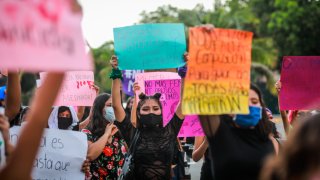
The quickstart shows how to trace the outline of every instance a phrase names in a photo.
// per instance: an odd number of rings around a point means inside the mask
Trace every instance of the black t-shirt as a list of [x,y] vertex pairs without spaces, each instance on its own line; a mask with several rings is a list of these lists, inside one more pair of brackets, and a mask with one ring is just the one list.
[[220,125],[217,131],[214,136],[208,137],[210,150],[212,154],[212,156],[214,167],[214,173],[215,179],[220,180],[235,180],[233,179],[242,180],[254,180],[258,179],[260,171],[263,165],[265,159],[269,154],[274,152],[274,148],[272,142],[268,139],[264,139],[260,138],[257,128],[253,129],[246,129],[238,128],[234,127],[230,121],[221,120]]
[[[163,128],[158,131],[141,131],[140,136],[137,142],[136,147],[134,160],[135,166],[135,179],[151,179],[155,180],[160,179],[170,179],[170,173],[172,160],[173,158],[176,139],[182,125],[183,121],[175,114],[169,123]],[[135,129],[131,123],[129,118],[126,117],[122,123],[116,122],[114,123],[119,129],[127,143],[131,145],[131,139],[133,136]]]

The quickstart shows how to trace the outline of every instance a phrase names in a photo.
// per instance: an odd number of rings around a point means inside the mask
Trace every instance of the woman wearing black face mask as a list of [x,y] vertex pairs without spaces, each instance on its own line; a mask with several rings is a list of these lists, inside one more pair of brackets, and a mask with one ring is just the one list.
[[134,179],[170,179],[171,177],[170,171],[175,147],[176,138],[183,122],[184,116],[182,114],[181,105],[179,104],[175,113],[175,114],[169,123],[164,128],[163,125],[162,108],[159,100],[161,95],[162,94],[156,94],[153,96],[147,96],[143,94],[139,95],[140,101],[137,107],[137,112],[136,116],[137,120],[136,125],[136,129],[132,124],[121,104],[120,88],[121,82],[119,75],[119,71],[117,68],[117,59],[114,55],[111,60],[111,64],[113,68],[113,72],[109,77],[113,79],[112,88],[112,100],[116,118],[118,120],[115,123],[123,135],[126,141],[130,145],[132,142],[133,136],[137,130],[140,134],[135,146],[134,159]]
[[58,129],[68,130],[72,130],[74,126],[76,126],[79,121],[76,112],[72,106],[61,106],[59,107],[54,107],[50,115],[48,123],[49,128]]
[[126,148],[124,140],[113,123],[115,119],[113,109],[111,106],[111,98],[109,94],[103,93],[96,97],[93,106],[89,124],[86,128],[81,131],[87,135],[88,143],[88,148],[87,157],[91,162],[90,173],[86,175],[86,179],[116,179],[120,173],[124,160],[124,156],[126,152]]

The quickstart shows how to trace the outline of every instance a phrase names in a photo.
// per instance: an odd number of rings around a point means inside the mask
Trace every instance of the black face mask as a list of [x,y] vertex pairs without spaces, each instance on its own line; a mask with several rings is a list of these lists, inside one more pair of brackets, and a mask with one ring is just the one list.
[[58,117],[58,128],[61,129],[68,129],[70,125],[71,125],[73,121],[72,118],[60,117]]
[[151,113],[151,114],[144,115],[140,115],[139,121],[140,125],[139,124],[140,128],[151,130],[152,129],[163,128],[163,124],[162,115],[156,115]]

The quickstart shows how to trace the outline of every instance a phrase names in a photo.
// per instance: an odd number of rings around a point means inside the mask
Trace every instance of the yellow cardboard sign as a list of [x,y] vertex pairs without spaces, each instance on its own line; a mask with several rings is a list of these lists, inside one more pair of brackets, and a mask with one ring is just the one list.
[[253,33],[249,32],[229,29],[223,29],[215,28],[212,32],[200,27],[189,29],[189,55],[190,59],[188,63],[188,69],[185,82],[182,105],[183,113],[188,115],[193,114],[207,115],[235,113],[242,114],[249,114],[248,103],[248,98],[250,86],[251,45]]

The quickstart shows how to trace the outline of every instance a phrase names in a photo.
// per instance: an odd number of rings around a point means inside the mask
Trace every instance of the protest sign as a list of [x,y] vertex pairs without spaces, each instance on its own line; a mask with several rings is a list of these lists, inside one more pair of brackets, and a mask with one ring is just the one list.
[[168,79],[181,79],[179,75],[177,73],[171,72],[149,72],[145,73],[140,73],[136,74],[135,79],[135,80],[139,85],[141,89],[139,90],[141,91],[137,91],[137,98],[141,92],[145,92],[145,81],[147,80],[151,80]]
[[133,89],[133,84],[135,81],[135,75],[138,73],[143,73],[143,70],[123,70],[122,73],[123,74],[122,89],[124,93],[130,96],[133,96],[134,94],[133,90],[132,87]]
[[[38,155],[35,159],[33,166],[32,179],[46,179],[50,180],[59,179],[84,179],[85,175],[81,170],[83,162],[86,158],[87,152],[87,138],[84,133],[66,130],[50,129],[46,129],[41,139]],[[10,138],[11,142],[15,145],[19,138],[22,127],[15,126],[10,129]]]
[[162,112],[164,125],[165,125],[170,121],[174,114],[177,106],[179,104],[180,98],[180,93],[181,79],[174,79],[166,80],[163,79],[159,80],[149,80],[145,81],[145,94],[148,95],[153,95],[156,93],[161,93],[160,101],[162,105]]
[[71,11],[70,2],[65,0],[45,1],[22,1],[2,0],[0,3],[0,49],[1,58],[0,63],[1,68],[13,69],[14,70],[18,68],[29,71],[54,71],[77,70],[92,70],[93,66],[92,61],[85,51],[85,45],[81,29],[81,13],[75,13]]
[[227,29],[222,29],[216,28],[212,31],[209,31],[204,28],[199,27],[195,28],[190,28],[189,35],[190,48],[189,55],[188,69],[185,81],[182,108],[184,114],[196,114],[205,115],[231,113],[245,114],[249,113],[248,104],[248,97],[250,85],[251,44],[253,34],[249,32]]
[[127,27],[114,28],[114,39],[115,53],[119,60],[119,67],[121,70],[130,69],[159,69],[174,68],[182,66],[186,63],[184,63],[183,55],[186,50],[186,44],[184,28],[184,24],[149,24],[129,26]]
[[199,118],[197,115],[186,115],[185,118],[179,133],[178,136],[179,137],[192,137],[201,136],[205,136],[205,135],[201,126]]
[[318,83],[318,79],[320,76],[320,56],[283,56],[281,75],[281,80],[280,101],[280,110],[320,110],[320,98],[319,94],[320,90],[320,83]]
[[[54,104],[56,106],[92,106],[94,100],[96,96],[96,94],[95,90],[91,88],[91,85],[94,85],[94,76],[93,72],[89,71],[72,71],[66,73],[63,83],[61,87],[58,95]],[[42,81],[46,75],[46,73],[40,73],[40,77]]]

